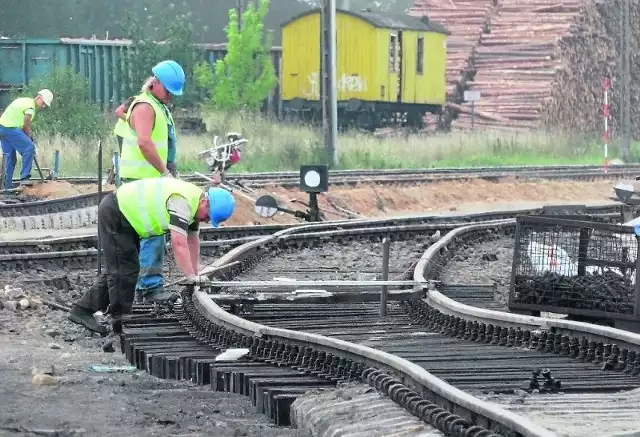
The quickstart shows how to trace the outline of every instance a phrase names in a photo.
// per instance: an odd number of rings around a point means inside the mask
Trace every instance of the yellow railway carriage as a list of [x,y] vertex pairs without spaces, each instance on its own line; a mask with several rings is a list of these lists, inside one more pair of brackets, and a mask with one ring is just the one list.
[[[409,125],[420,126],[425,112],[440,113],[446,97],[446,75],[447,37],[450,33],[441,25],[430,21],[425,17],[383,14],[366,11],[350,11],[338,9],[336,15],[337,47],[336,57],[338,114],[341,125],[352,124],[372,128],[380,127],[397,114],[406,114],[406,121]],[[308,11],[293,18],[282,25],[281,99],[285,112],[295,112],[315,118],[321,115],[321,13],[319,8]]]

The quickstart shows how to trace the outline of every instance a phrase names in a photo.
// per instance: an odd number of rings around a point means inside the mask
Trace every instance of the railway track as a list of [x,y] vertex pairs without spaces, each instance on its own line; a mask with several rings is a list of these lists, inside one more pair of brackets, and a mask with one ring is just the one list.
[[[400,170],[343,170],[330,172],[330,185],[357,185],[365,181],[389,185],[413,185],[448,180],[472,179],[477,178],[496,180],[511,177],[526,179],[575,180],[589,181],[598,180],[613,180],[623,178],[634,178],[640,171],[640,164],[632,164],[621,166],[612,166],[606,174],[597,166],[514,167],[492,168],[430,169]],[[98,200],[97,187],[96,192],[59,199],[34,201],[29,199],[21,201],[19,197],[8,195],[0,197],[0,218],[34,216],[45,214],[53,214],[97,206]],[[227,179],[234,182],[239,188],[250,194],[257,188],[275,185],[290,188],[299,187],[299,172],[280,172],[278,173],[228,173]],[[93,177],[70,177],[58,179],[75,184],[97,184],[97,179]],[[198,176],[191,174],[183,174],[180,178],[204,186],[207,182]]]
[[[218,389],[248,394],[259,408],[281,423],[288,423],[284,415],[293,399],[314,387],[352,377],[370,382],[384,391],[393,386],[396,391],[389,392],[392,398],[411,409],[413,404],[406,402],[407,389],[400,383],[417,377],[408,370],[414,364],[451,384],[449,395],[440,405],[449,405],[450,411],[437,410],[451,422],[466,416],[453,414],[470,406],[456,397],[454,388],[476,395],[491,393],[513,394],[528,388],[557,392],[559,379],[561,392],[585,395],[590,399],[603,393],[638,388],[640,368],[634,357],[639,343],[635,335],[602,327],[566,321],[555,321],[557,328],[580,332],[581,337],[535,330],[547,322],[532,322],[533,318],[501,312],[493,313],[483,307],[488,297],[478,298],[478,287],[444,289],[444,293],[459,294],[457,303],[435,290],[429,293],[435,300],[418,300],[408,292],[396,292],[387,318],[381,320],[377,314],[377,304],[362,302],[320,303],[320,298],[300,299],[300,303],[262,303],[254,297],[256,292],[267,293],[258,286],[242,295],[210,296],[200,292],[191,297],[185,294],[185,304],[172,333],[191,334],[187,344],[177,344],[169,352],[165,349],[167,338],[151,339],[147,336],[157,328],[152,320],[150,326],[130,325],[122,342],[133,362],[160,377],[190,378]],[[337,236],[347,243],[337,250],[325,240],[319,250],[300,249],[300,239],[307,237],[307,246],[318,247],[317,236],[300,235],[293,251],[282,249],[287,234],[272,242],[272,251],[264,250],[261,256],[246,261],[251,279],[259,281],[274,276],[305,278],[316,276],[350,278],[376,273],[374,260],[356,268],[347,259],[370,260],[372,252],[354,242],[366,237],[360,232],[351,237]],[[495,404],[477,405],[465,413],[499,435],[555,435],[544,428],[544,418],[525,423],[522,418],[511,420]],[[424,274],[434,262],[435,249],[427,250],[414,270],[415,258],[431,240],[417,238],[403,229],[387,233],[409,244],[390,257],[401,262],[391,266],[390,273],[402,276]],[[209,345],[222,349],[231,346],[250,347],[252,360],[224,365],[214,363],[216,352]],[[229,304],[249,303],[253,307],[242,319],[225,312]],[[378,376],[390,366],[382,357],[404,358],[407,365],[392,366],[397,376]],[[483,224],[484,229],[471,229],[476,233],[499,227],[507,231],[516,225],[513,220]],[[448,435],[463,435],[437,420],[431,414],[432,424]],[[435,385],[414,380],[412,389],[421,394]],[[543,374],[531,381],[532,372],[539,368],[550,369],[549,380]],[[355,345],[371,347],[357,356],[355,364],[353,349]],[[482,324],[470,317],[478,312],[486,315]],[[388,353],[372,360],[371,350]],[[467,318],[446,313],[461,314],[461,308],[468,311]],[[627,419],[639,411],[634,407],[627,412]],[[443,394],[431,391],[432,401]],[[369,237],[374,239],[382,233],[372,231]],[[330,254],[343,254],[332,261]],[[201,343],[194,343],[193,335],[200,338]],[[306,256],[316,251],[313,261]],[[199,344],[201,349],[193,351],[194,344]],[[232,253],[224,262],[235,258]],[[479,306],[463,305],[465,301]],[[612,370],[602,370],[603,364]]]
[[[293,298],[282,290],[264,289],[259,286],[228,293],[183,292],[183,301],[173,312],[161,317],[147,317],[148,308],[136,307],[139,317],[127,323],[120,343],[130,362],[161,378],[192,379],[213,389],[247,394],[259,410],[271,416],[277,424],[288,424],[293,402],[314,388],[328,388],[347,380],[367,382],[431,426],[429,435],[510,436],[575,435],[561,432],[546,420],[559,410],[558,402],[537,403],[529,409],[526,403],[514,408],[507,401],[538,384],[548,399],[558,399],[557,386],[541,377],[531,382],[531,371],[547,367],[564,392],[591,402],[608,393],[640,386],[640,336],[609,328],[564,320],[550,320],[507,313],[491,297],[491,289],[480,286],[439,286],[421,298],[421,290],[391,289],[387,317],[377,316],[377,291],[362,293],[346,288],[327,297],[314,295]],[[273,235],[256,235],[216,260],[218,266],[237,260],[242,267],[231,269],[225,278],[263,280],[274,277],[367,280],[374,278],[380,269],[379,241],[384,235],[393,239],[390,274],[394,279],[437,280],[446,261],[473,236],[494,239],[510,233],[516,225],[511,214],[468,216],[463,220],[442,216],[413,224],[409,218],[400,225],[382,221],[315,225],[281,229]],[[603,220],[618,222],[624,220],[619,204],[592,208],[589,212]],[[246,346],[249,355],[238,361],[215,361],[222,350]],[[636,405],[629,402],[622,416],[631,422],[638,413]],[[576,418],[567,412],[579,401],[564,407],[565,423]],[[8,253],[7,259],[25,254]],[[52,255],[43,251],[40,260]],[[500,402],[490,398],[502,394]]]
[[[446,168],[400,169],[354,170],[330,170],[329,175],[332,181],[348,180],[352,178],[399,177],[413,178],[426,177],[455,177],[464,178],[475,175],[496,176],[515,175],[520,174],[533,175],[538,172],[549,176],[553,173],[572,175],[577,175],[591,173],[595,174],[603,173],[600,165],[558,165],[556,166],[512,166],[490,167]],[[284,171],[280,172],[261,172],[257,173],[239,172],[226,173],[229,178],[245,181],[250,185],[256,184],[271,184],[275,181],[289,182],[299,180],[299,171]],[[615,165],[609,168],[609,172],[640,172],[640,164]],[[64,177],[58,179],[76,184],[96,183],[96,177]],[[184,174],[180,177],[194,182],[202,181],[197,175]]]
[[[287,230],[313,232],[333,232],[337,230],[345,232],[363,227],[381,229],[398,226],[435,225],[444,224],[448,226],[442,229],[450,229],[464,224],[513,218],[519,215],[544,215],[562,213],[573,213],[586,214],[604,221],[613,223],[627,221],[634,216],[635,209],[620,203],[613,203],[585,206],[578,205],[509,210],[470,214],[452,214],[448,215],[436,214],[370,219],[334,221],[309,224],[302,227],[296,224],[284,224],[245,226],[231,226],[215,229],[203,226],[200,233],[204,247],[234,247],[259,238]],[[77,235],[36,239],[0,240],[0,260],[9,262],[18,259],[44,259],[47,253],[58,259],[68,257],[96,257],[97,237],[94,229],[78,229]]]

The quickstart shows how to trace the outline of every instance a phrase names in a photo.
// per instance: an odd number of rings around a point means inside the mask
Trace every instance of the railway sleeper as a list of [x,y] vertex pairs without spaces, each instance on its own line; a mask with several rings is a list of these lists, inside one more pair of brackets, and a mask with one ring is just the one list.
[[[430,331],[466,340],[500,346],[522,348],[569,357],[584,362],[591,362],[600,366],[601,370],[620,372],[634,376],[640,375],[640,352],[632,349],[622,348],[618,345],[590,340],[584,336],[580,338],[546,331],[534,331],[511,327],[481,323],[445,314],[431,307],[427,302],[421,300],[401,301],[412,322],[420,324]],[[538,388],[540,376],[545,379],[541,387],[550,391],[559,391],[561,387],[550,375],[532,375],[531,384],[524,388],[530,391]]]
[[[419,393],[403,384],[400,378],[360,362],[310,347],[281,341],[247,336],[213,323],[198,313],[189,296],[183,296],[184,305],[175,307],[175,313],[163,319],[138,319],[124,324],[120,340],[121,349],[131,364],[159,378],[186,379],[201,384],[209,384],[213,390],[238,393],[249,397],[256,410],[270,417],[279,427],[291,424],[290,409],[296,398],[310,391],[331,388],[342,382],[358,381],[367,383],[417,417],[449,436],[496,437],[514,435],[500,430],[499,425],[466,412],[463,417],[455,413],[444,402],[436,403],[437,396],[432,393]],[[228,348],[248,348],[250,353],[238,361],[216,361],[216,356]]]

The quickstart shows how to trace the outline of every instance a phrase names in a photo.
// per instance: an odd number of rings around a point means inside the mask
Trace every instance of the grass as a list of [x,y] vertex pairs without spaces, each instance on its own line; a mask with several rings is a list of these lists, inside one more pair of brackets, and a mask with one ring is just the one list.
[[[575,135],[540,132],[521,133],[487,132],[400,136],[392,138],[377,138],[367,133],[347,132],[339,136],[340,169],[374,169],[522,165],[603,164],[603,151],[598,139]],[[209,135],[178,135],[178,166],[180,172],[205,171],[206,167],[197,160],[197,153],[212,146],[214,133],[223,137],[227,131],[241,132],[250,141],[243,149],[243,161],[232,171],[257,171],[297,170],[301,164],[324,163],[321,132],[311,127],[285,123],[276,123],[256,116],[211,114],[206,119]],[[52,164],[54,150],[60,150],[60,170],[62,176],[83,176],[97,174],[97,139],[71,140],[59,137],[41,137],[38,142],[40,166],[48,167]],[[110,158],[117,145],[115,137],[107,137],[103,142],[105,170],[110,164]],[[619,157],[618,148],[615,144],[609,147],[609,159]],[[640,152],[640,145],[634,143],[634,152]]]

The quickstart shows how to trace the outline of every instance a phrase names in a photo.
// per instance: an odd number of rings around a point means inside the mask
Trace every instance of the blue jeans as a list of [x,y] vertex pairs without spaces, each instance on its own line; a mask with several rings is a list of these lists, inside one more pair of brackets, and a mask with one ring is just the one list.
[[147,238],[140,241],[140,252],[139,256],[140,270],[137,284],[136,285],[136,291],[142,292],[143,295],[148,295],[157,291],[161,291],[163,287],[163,270],[164,254],[166,242],[164,235]]
[[20,174],[20,180],[28,180],[31,176],[31,171],[35,147],[32,141],[24,132],[21,128],[8,128],[0,126],[0,140],[2,148],[2,153],[8,155],[6,163],[5,189],[9,189],[13,187],[12,179],[17,161],[16,151],[22,157],[22,166]]

